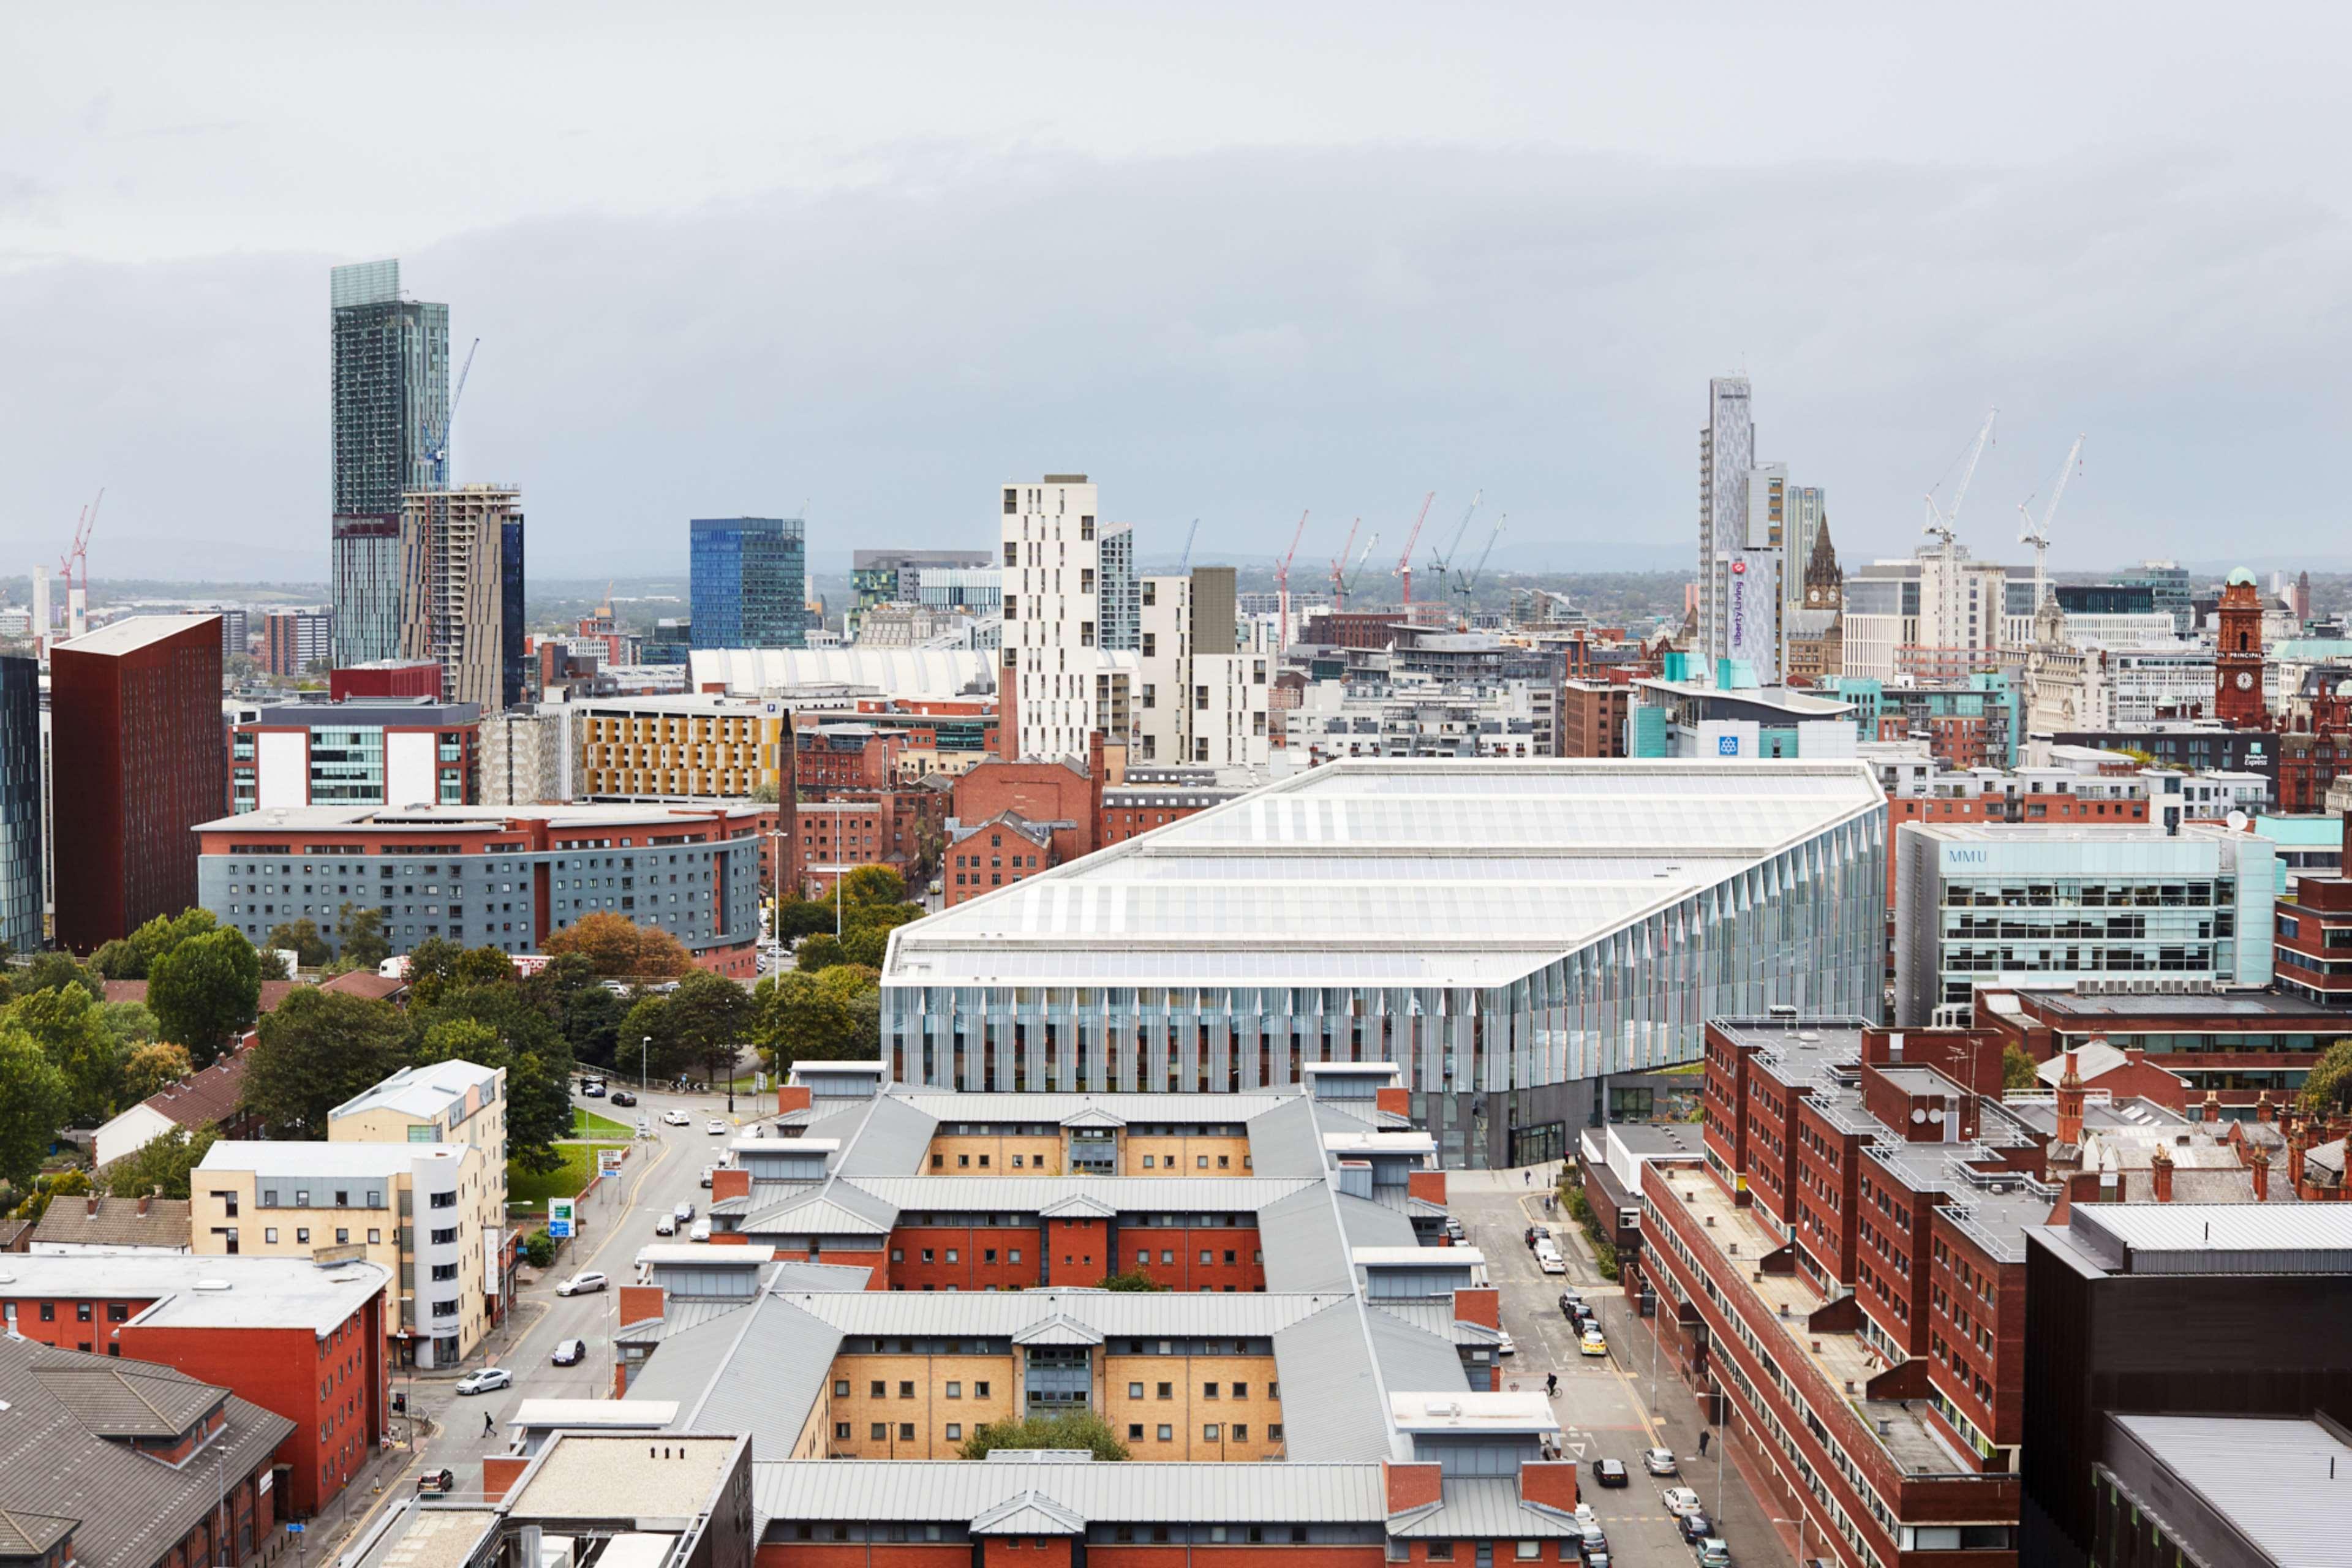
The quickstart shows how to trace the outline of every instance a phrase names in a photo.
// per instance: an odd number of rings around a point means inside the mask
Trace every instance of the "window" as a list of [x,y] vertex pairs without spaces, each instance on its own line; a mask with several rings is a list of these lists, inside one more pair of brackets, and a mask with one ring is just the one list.
[[850,1384],[845,1380],[836,1380],[834,1384],[834,1396],[837,1398],[848,1398],[850,1394]]
[[1246,1399],[1248,1395],[1248,1384],[1242,1382],[1236,1382],[1232,1384],[1232,1396],[1236,1399]]
[[962,1436],[962,1426],[961,1423],[950,1423],[945,1425],[944,1433],[945,1439],[951,1442],[960,1441]]
[[1454,1543],[1449,1541],[1433,1541],[1428,1543],[1427,1557],[1429,1561],[1450,1562],[1454,1557]]
[[1203,1425],[1202,1431],[1203,1440],[1209,1442],[1220,1442],[1220,1427],[1218,1424],[1212,1423]]
[[1127,1436],[1129,1441],[1141,1441],[1143,1437],[1143,1426],[1139,1423],[1132,1423],[1128,1426]]
[[1248,1441],[1248,1426],[1244,1424],[1234,1424],[1231,1429],[1232,1440],[1237,1443]]
[[946,1384],[944,1396],[949,1399],[959,1399],[962,1398],[961,1386],[961,1381],[952,1381]]
[[1213,1401],[1217,1399],[1219,1395],[1219,1384],[1214,1382],[1207,1382],[1202,1384],[1202,1394],[1204,1399]]
[[916,1435],[913,1423],[901,1423],[899,1426],[899,1440],[911,1442]]
[[1160,1400],[1170,1400],[1172,1396],[1172,1384],[1168,1382],[1161,1382],[1156,1384],[1156,1397]]
[[1130,1382],[1128,1386],[1128,1397],[1139,1400],[1144,1397],[1144,1384],[1139,1382]]
[[310,1234],[308,1227],[297,1227],[295,1234],[297,1245],[309,1245]]
[[985,1381],[979,1381],[974,1384],[974,1397],[983,1399],[990,1397],[991,1384]]
[[278,1239],[278,1227],[265,1227],[265,1240],[267,1244],[275,1245]]
[[887,1441],[888,1436],[888,1425],[885,1423],[872,1423],[870,1428],[870,1441]]
[[1515,1543],[1515,1556],[1518,1561],[1532,1561],[1539,1558],[1540,1543],[1535,1541],[1521,1541]]
[[898,1384],[898,1398],[903,1399],[912,1399],[914,1395],[914,1384],[910,1381],[901,1381]]
[[[835,1424],[834,1434],[835,1439],[841,1441],[848,1441],[851,1436],[850,1423],[839,1422]],[[804,1525],[801,1527],[804,1535],[810,1527]]]
[[877,1399],[887,1398],[887,1383],[879,1380],[871,1382],[869,1390],[870,1397]]
[[1168,1442],[1172,1440],[1172,1426],[1166,1425],[1160,1425],[1157,1427],[1156,1439],[1160,1442]]
[[39,1319],[43,1321],[55,1321],[55,1303],[44,1300],[39,1307]]

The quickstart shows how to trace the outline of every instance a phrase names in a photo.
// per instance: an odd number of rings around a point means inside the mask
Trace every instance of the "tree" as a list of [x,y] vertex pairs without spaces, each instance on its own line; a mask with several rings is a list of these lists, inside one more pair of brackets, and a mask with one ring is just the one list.
[[131,1047],[123,1060],[123,1099],[125,1105],[141,1101],[192,1074],[194,1068],[184,1047],[170,1043],[152,1042]]
[[341,939],[340,960],[356,969],[375,970],[392,955],[391,945],[383,933],[381,911],[374,906],[359,906],[346,901],[338,908],[337,927]]
[[2004,1047],[2002,1058],[2003,1090],[2033,1090],[2039,1084],[2037,1064],[2028,1053],[2014,1044]]
[[64,1073],[50,1062],[38,1041],[13,1021],[0,1021],[0,1176],[20,1190],[28,1184],[47,1153],[71,1103],[71,1088]]
[[142,968],[142,961],[136,949],[126,939],[110,939],[100,946],[90,955],[89,967],[105,979],[128,979],[143,978],[143,973],[133,973],[132,970]]
[[767,780],[762,780],[751,786],[747,798],[751,804],[774,805],[779,803],[779,788],[776,783]]
[[518,974],[511,959],[499,948],[486,944],[478,947],[463,950],[456,962],[455,970],[457,983],[462,985],[510,984],[517,982]]
[[2352,1039],[2339,1039],[2322,1054],[2308,1073],[2299,1100],[2303,1110],[2324,1115],[2352,1104]]
[[323,967],[333,959],[334,953],[313,920],[305,917],[290,922],[281,922],[271,929],[265,943],[268,948],[295,951],[299,966],[310,968]]
[[191,1197],[191,1173],[220,1135],[216,1128],[206,1127],[192,1134],[185,1127],[175,1127],[106,1167],[101,1173],[112,1196],[134,1197],[160,1190],[165,1198],[185,1200]]
[[692,1063],[691,1054],[681,1047],[669,1020],[668,995],[656,992],[638,994],[619,1023],[616,1040],[616,1054],[637,1063],[645,1077],[669,1079],[681,1076]]
[[751,993],[734,980],[699,969],[680,980],[667,1000],[663,1016],[671,1036],[673,1049],[701,1066],[703,1080],[715,1083],[730,1077],[740,1047],[750,1039],[758,1011]]
[[148,1004],[166,1037],[186,1047],[198,1065],[209,1065],[256,1017],[260,986],[259,957],[246,937],[233,929],[222,928],[191,937],[156,959],[150,966]]
[[510,982],[449,988],[432,1006],[412,1007],[408,1020],[412,1036],[410,1058],[420,1065],[451,1058],[462,1044],[464,1059],[507,1070],[507,1130],[509,1162],[540,1174],[561,1167],[562,1160],[551,1145],[571,1136],[572,1118],[569,1087],[574,1066],[568,1044],[551,1018],[516,984]]
[[48,1061],[63,1075],[68,1086],[68,1118],[76,1124],[93,1127],[112,1115],[123,1092],[121,1051],[85,988],[70,984],[61,989],[44,989],[20,997],[6,1009],[6,1023],[36,1039]]
[[103,1003],[97,1011],[101,1024],[126,1052],[136,1047],[159,1040],[162,1033],[160,1025],[145,1004],[133,1001]]
[[782,900],[775,909],[773,936],[780,942],[788,942],[822,931],[830,933],[836,921],[830,901],[788,898]]
[[461,984],[457,967],[465,951],[458,943],[435,936],[416,944],[407,955],[406,982],[413,1003],[429,1007],[437,1001],[446,990]]
[[844,963],[879,969],[887,955],[890,928],[867,924],[848,931],[838,947]]
[[848,907],[895,905],[906,903],[907,889],[903,877],[895,869],[880,865],[866,865],[852,869],[838,880],[839,895]]
[[245,1102],[278,1137],[325,1139],[329,1111],[399,1068],[407,1059],[407,1026],[400,1012],[388,1003],[342,993],[305,987],[297,989],[259,1024],[259,1038],[245,1071]]
[[850,966],[836,966],[819,974],[788,973],[763,979],[752,994],[757,1014],[751,1035],[775,1073],[782,1075],[798,1060],[870,1059],[878,1047],[878,990],[873,992],[872,1032],[865,1005],[871,972]]
[[15,1211],[15,1217],[38,1222],[53,1201],[61,1197],[86,1195],[94,1190],[89,1172],[77,1166],[33,1177],[28,1184],[14,1184],[19,1187],[29,1184],[30,1192],[25,1202]]
[[638,979],[667,979],[684,974],[695,967],[690,954],[674,935],[656,928],[643,927],[618,912],[595,912],[583,917],[569,926],[551,933],[542,944],[542,951],[552,956],[577,952],[587,957],[598,975]]
[[1156,1292],[1171,1290],[1171,1287],[1159,1282],[1140,1267],[1128,1271],[1107,1276],[1100,1282],[1100,1287],[1108,1290],[1126,1292]]
[[1130,1452],[1104,1418],[1087,1411],[1069,1411],[1048,1415],[1033,1415],[1024,1420],[982,1423],[958,1452],[967,1460],[984,1460],[993,1449],[1049,1449],[1089,1451],[1097,1461],[1128,1460]]
[[86,992],[92,1002],[103,1002],[104,990],[102,978],[64,953],[49,952],[37,955],[22,973],[13,977],[15,995],[20,996],[42,990],[77,988]]
[[814,973],[846,962],[846,951],[844,943],[827,931],[803,938],[795,955],[796,967],[803,973]]
[[121,980],[150,979],[155,961],[187,941],[219,928],[217,919],[207,910],[195,906],[175,917],[155,916],[121,942],[103,944],[93,958],[102,977]]
[[257,976],[258,981],[291,981],[294,977],[289,969],[284,951],[274,948],[256,949]]

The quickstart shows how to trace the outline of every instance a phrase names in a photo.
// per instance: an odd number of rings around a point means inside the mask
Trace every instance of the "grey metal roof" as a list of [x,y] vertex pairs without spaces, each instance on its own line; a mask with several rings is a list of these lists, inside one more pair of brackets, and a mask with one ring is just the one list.
[[779,1294],[838,1291],[866,1291],[874,1270],[868,1266],[787,1261],[776,1264],[762,1279],[767,1289]]
[[813,1317],[848,1334],[888,1336],[958,1335],[1007,1337],[1059,1317],[1108,1338],[1133,1336],[1263,1337],[1322,1310],[1336,1299],[1331,1295],[1033,1289],[1020,1291],[967,1292],[870,1291],[793,1296],[793,1304]]
[[2352,1274],[2352,1205],[2216,1205],[2076,1204],[2069,1213],[2069,1237],[2114,1270],[2139,1274],[2234,1273]]
[[1391,1457],[1387,1405],[1369,1352],[1362,1311],[1353,1299],[1346,1299],[1274,1334],[1274,1351],[1280,1379],[1291,1392],[1285,1399],[1286,1449],[1290,1459],[1306,1462],[1375,1462]]
[[1247,1122],[1252,1170],[1259,1178],[1322,1178],[1328,1169],[1313,1102],[1301,1095],[1291,1099]]
[[852,1460],[753,1461],[754,1510],[765,1518],[797,1520],[967,1522],[1019,1497],[1036,1496],[1091,1522],[1373,1523],[1386,1520],[1385,1487],[1377,1463],[1070,1463]]
[[893,1227],[893,1220],[874,1218],[835,1200],[831,1194],[838,1189],[838,1184],[807,1194],[746,1217],[739,1228],[747,1235],[780,1234],[822,1236],[857,1235],[884,1236]]
[[845,1179],[834,1186],[859,1191],[898,1211],[1035,1213],[1061,1197],[1081,1193],[1113,1205],[1119,1212],[1253,1212],[1309,1186],[1306,1182],[1259,1177],[1124,1177],[1049,1176],[951,1177],[909,1176]]
[[1580,1535],[1582,1530],[1571,1516],[1520,1500],[1517,1479],[1449,1478],[1444,1482],[1442,1501],[1394,1518],[1388,1523],[1391,1535],[1406,1539],[1568,1538]]
[[1057,1346],[1078,1346],[1102,1343],[1104,1337],[1101,1331],[1079,1321],[1066,1314],[1057,1313],[1015,1331],[1011,1337],[1013,1343]]
[[1031,1489],[973,1517],[970,1527],[973,1533],[1008,1535],[1084,1534],[1087,1521],[1078,1514],[1056,1503],[1043,1493]]
[[[1346,1240],[1349,1247],[1416,1247],[1420,1244],[1411,1220],[1400,1208],[1344,1194],[1333,1195]],[[1444,1255],[1444,1249],[1437,1249],[1432,1262],[1437,1265],[1454,1261]]]
[[1128,1121],[1154,1123],[1244,1122],[1298,1095],[1294,1092],[1187,1093],[1119,1092],[973,1092],[932,1090],[912,1086],[893,1086],[888,1094],[944,1122],[973,1121],[1060,1122],[1087,1110],[1099,1110]]
[[[2125,1430],[2273,1563],[2284,1568],[2317,1568],[2342,1561],[2346,1522],[2352,1520],[2352,1447],[2315,1421],[2305,1419],[2109,1415],[2108,1419]],[[2158,1511],[2175,1531],[2190,1522],[2159,1500],[2141,1499],[2143,1507],[2155,1500]]]
[[1380,1363],[1381,1380],[1391,1394],[1465,1391],[1469,1387],[1466,1373],[1449,1335],[1444,1339],[1375,1309],[1365,1313],[1370,1341]]
[[841,1333],[782,1297],[758,1298],[751,1308],[667,1340],[638,1373],[627,1398],[674,1401],[678,1407],[674,1431],[743,1433],[751,1436],[755,1452],[792,1453],[810,1410],[827,1384]]
[[664,1316],[615,1326],[614,1342],[635,1345],[662,1343],[715,1321],[746,1310],[758,1299],[754,1296],[729,1298],[700,1298],[666,1300]]
[[914,1103],[896,1096],[882,1095],[870,1105],[860,1128],[835,1161],[835,1171],[845,1176],[904,1176],[919,1172],[939,1119]]
[[1348,1244],[1329,1194],[1318,1184],[1305,1186],[1293,1194],[1259,1208],[1257,1219],[1268,1290],[1342,1294],[1354,1290],[1356,1283]]
[[1456,1345],[1490,1346],[1500,1342],[1501,1331],[1486,1325],[1456,1319],[1452,1302],[1442,1300],[1418,1300],[1414,1301],[1381,1301],[1368,1304],[1373,1315],[1388,1314],[1427,1333],[1436,1335]]

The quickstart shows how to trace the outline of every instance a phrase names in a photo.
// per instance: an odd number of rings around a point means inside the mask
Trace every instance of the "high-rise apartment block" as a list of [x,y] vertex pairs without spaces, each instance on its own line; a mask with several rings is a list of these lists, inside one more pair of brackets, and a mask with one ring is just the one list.
[[1102,529],[1099,592],[1101,625],[1100,642],[1102,648],[1114,651],[1134,651],[1139,647],[1140,621],[1139,588],[1136,567],[1134,530],[1131,524],[1108,524]]
[[443,700],[473,703],[490,712],[519,703],[529,668],[523,651],[524,519],[516,488],[477,483],[447,490],[418,491],[404,497],[401,521],[402,626],[399,655],[434,660],[441,666]]
[[42,946],[44,899],[42,752],[42,718],[37,660],[30,658],[0,657],[0,941],[19,952]]
[[288,678],[299,677],[313,666],[332,661],[334,617],[332,610],[270,611],[264,622],[263,666],[269,674]]
[[55,880],[56,935],[61,944],[84,954],[159,915],[176,915],[197,901],[195,826],[218,816],[227,794],[220,700],[222,663],[217,617],[207,615],[131,616],[56,647],[51,655],[53,842],[62,848]]
[[1779,683],[1781,673],[1781,615],[1785,588],[1786,466],[1756,464],[1749,384],[1745,378],[1717,378],[1710,382],[1708,426],[1701,432],[1697,654],[1706,678],[1720,681],[1727,673],[1767,686]]
[[447,306],[402,298],[397,259],[335,268],[331,278],[332,474],[331,569],[336,663],[353,664],[391,657],[399,651],[402,628],[400,522],[404,495],[441,484],[435,456],[446,435],[449,408]]
[[742,517],[690,521],[690,602],[693,647],[716,648],[797,648],[804,646],[807,625],[804,524],[801,519]]
[[1237,647],[1235,574],[1232,567],[1199,567],[1187,575],[1150,576],[1139,584],[1139,668],[1136,703],[1137,762],[1203,763],[1222,766],[1263,766],[1267,761],[1271,655]]
[[1006,718],[1020,756],[1085,756],[1090,734],[1100,730],[1114,744],[1127,740],[1132,725],[1132,660],[1107,656],[1103,642],[1104,551],[1097,512],[1097,489],[1082,474],[1046,475],[1040,482],[1002,486],[1001,542],[1003,582],[1003,662],[1013,695]]

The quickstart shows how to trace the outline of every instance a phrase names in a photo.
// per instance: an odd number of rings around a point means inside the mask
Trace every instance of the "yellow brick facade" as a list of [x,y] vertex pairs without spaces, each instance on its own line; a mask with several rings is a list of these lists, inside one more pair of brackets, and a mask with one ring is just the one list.
[[982,1423],[1012,1419],[1016,1410],[1018,1371],[1014,1357],[984,1355],[847,1354],[835,1357],[826,1390],[828,1455],[865,1458],[951,1459]]
[[1129,1132],[1121,1137],[1119,1152],[1120,1174],[1130,1176],[1238,1177],[1251,1174],[1249,1142],[1246,1135],[1169,1135]]
[[923,1167],[929,1173],[959,1176],[1017,1175],[1024,1176],[1066,1174],[1060,1135],[1009,1134],[958,1134],[935,1136],[929,1146],[929,1156]]
[[783,787],[779,760],[787,754],[786,720],[764,714],[755,703],[712,712],[681,712],[594,704],[585,706],[576,721],[576,788],[585,795],[691,795],[749,796],[758,785]]
[[1282,1421],[1276,1364],[1272,1356],[1105,1355],[1099,1386],[1103,1414],[1136,1460],[1243,1461],[1281,1458],[1284,1445],[1276,1433]]

